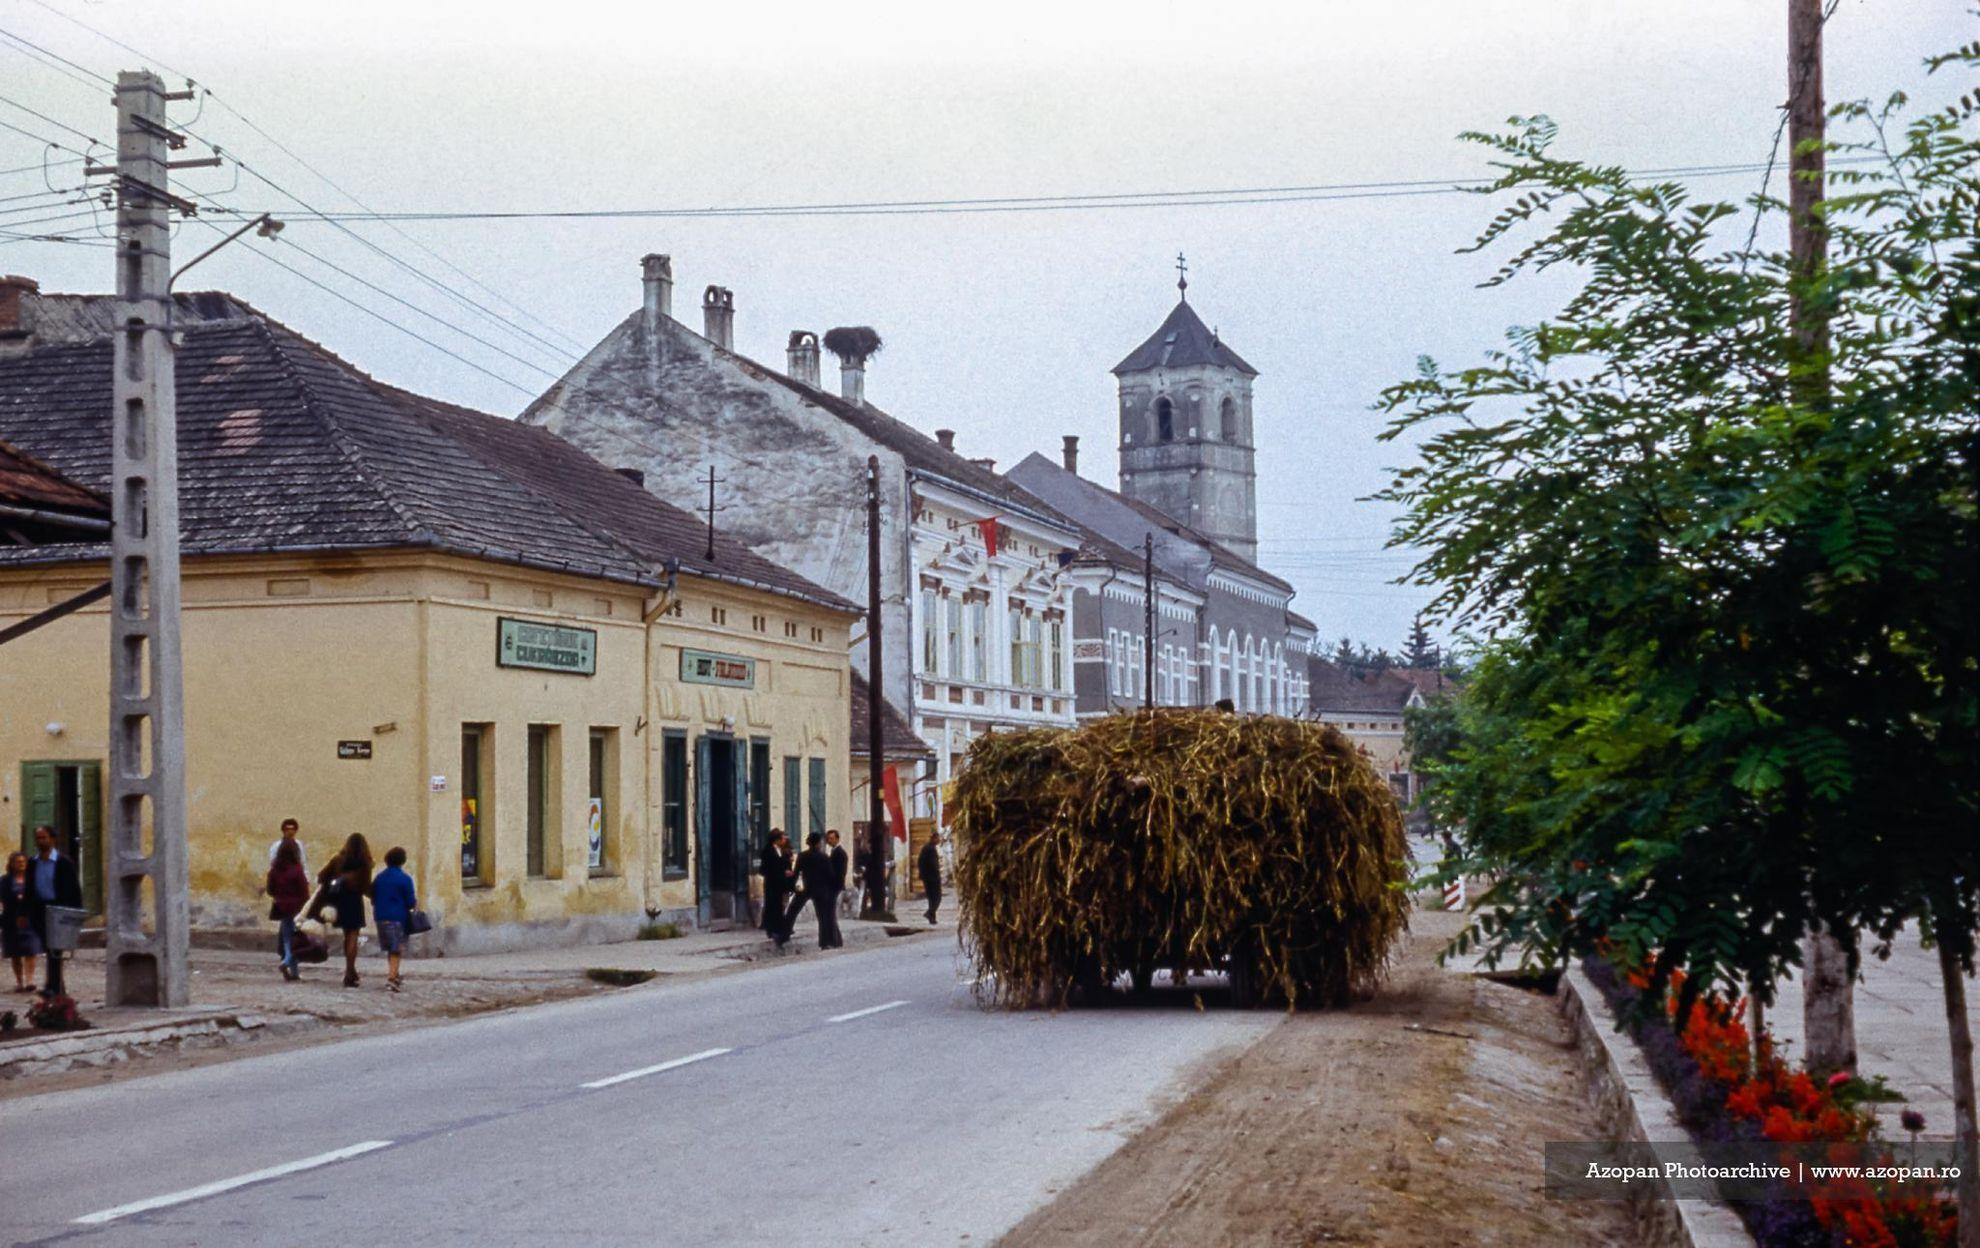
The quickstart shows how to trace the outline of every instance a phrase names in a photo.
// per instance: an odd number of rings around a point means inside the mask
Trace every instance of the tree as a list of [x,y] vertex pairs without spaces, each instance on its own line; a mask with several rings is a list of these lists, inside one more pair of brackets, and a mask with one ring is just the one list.
[[1413,620],[1410,632],[1402,653],[1402,665],[1415,669],[1432,669],[1439,666],[1439,650],[1429,634],[1422,614],[1418,613]]
[[[1429,551],[1414,578],[1440,587],[1433,611],[1489,635],[1456,716],[1462,742],[1436,770],[1431,802],[1441,822],[1464,826],[1462,869],[1501,877],[1465,942],[1552,959],[1602,948],[1647,961],[1657,988],[1683,968],[1682,1009],[1708,989],[1749,987],[1759,1000],[1799,958],[1802,935],[1826,924],[1854,955],[1857,931],[1884,943],[1916,920],[1941,950],[1961,1144],[1974,1148],[1973,1073],[1962,976],[1972,974],[1980,873],[1973,760],[1980,755],[1980,624],[1967,604],[1980,597],[1980,287],[1975,146],[1962,133],[1980,111],[1971,97],[1895,131],[1905,100],[1837,108],[1845,153],[1879,162],[1840,171],[1822,212],[1831,254],[1826,268],[1798,273],[1790,256],[1725,245],[1748,220],[1739,205],[1694,202],[1681,184],[1637,184],[1620,169],[1555,158],[1552,122],[1519,119],[1506,134],[1468,136],[1492,148],[1514,202],[1488,225],[1478,248],[1526,238],[1489,285],[1555,267],[1584,279],[1553,319],[1516,332],[1480,366],[1450,374],[1429,363],[1383,398],[1397,419],[1385,436],[1421,435],[1420,458],[1382,496],[1405,509],[1397,538]],[[1813,359],[1788,325],[1789,291],[1820,307],[1829,338]],[[1962,1239],[1980,1232],[1980,1183],[1962,1182]],[[1929,63],[1980,69],[1980,43]],[[1813,403],[1802,380],[1811,366],[1826,372],[1826,397]],[[1783,207],[1760,198],[1756,218]]]

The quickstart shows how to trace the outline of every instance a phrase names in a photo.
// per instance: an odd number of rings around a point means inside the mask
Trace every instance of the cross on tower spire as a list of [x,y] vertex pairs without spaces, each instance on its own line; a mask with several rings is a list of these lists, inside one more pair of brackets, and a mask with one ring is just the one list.
[[1186,275],[1187,269],[1186,259],[1183,253],[1179,251],[1175,261],[1179,276],[1177,285],[1182,299],[1186,301],[1187,281]]

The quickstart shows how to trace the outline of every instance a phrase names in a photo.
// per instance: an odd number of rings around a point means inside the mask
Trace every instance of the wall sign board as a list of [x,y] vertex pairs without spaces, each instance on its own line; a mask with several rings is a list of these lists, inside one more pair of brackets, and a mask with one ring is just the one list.
[[685,648],[682,652],[680,679],[684,682],[742,688],[754,688],[755,660],[751,659]]
[[596,672],[596,631],[504,617],[498,620],[498,665],[588,676]]
[[337,758],[341,760],[367,760],[372,758],[372,740],[341,740],[337,742]]

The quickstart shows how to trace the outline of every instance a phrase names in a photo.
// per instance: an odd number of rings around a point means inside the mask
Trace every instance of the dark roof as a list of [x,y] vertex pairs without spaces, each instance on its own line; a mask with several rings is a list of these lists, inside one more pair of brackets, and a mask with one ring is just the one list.
[[[909,720],[893,703],[882,698],[882,759],[914,759],[934,757],[936,751],[915,733]],[[858,759],[869,758],[869,685],[861,674],[854,670],[851,675],[850,696],[851,756]]]
[[105,497],[66,478],[52,468],[4,441],[0,441],[0,503],[107,518],[110,509]]
[[1112,370],[1114,374],[1201,365],[1214,365],[1233,369],[1255,377],[1258,372],[1220,340],[1215,332],[1206,327],[1190,305],[1181,300],[1156,331]]
[[1359,679],[1326,659],[1314,658],[1309,662],[1308,706],[1322,714],[1347,712],[1401,714],[1417,687],[1392,670]]
[[[852,612],[854,604],[720,536],[711,564],[693,517],[653,497],[550,433],[388,387],[280,324],[259,315],[188,327],[176,357],[182,547],[186,555],[416,547],[643,585],[658,584],[660,562],[678,558],[682,572],[780,592]],[[0,358],[0,435],[82,484],[101,488],[110,476],[111,347],[105,340]],[[90,557],[81,549],[9,552],[8,563]]]

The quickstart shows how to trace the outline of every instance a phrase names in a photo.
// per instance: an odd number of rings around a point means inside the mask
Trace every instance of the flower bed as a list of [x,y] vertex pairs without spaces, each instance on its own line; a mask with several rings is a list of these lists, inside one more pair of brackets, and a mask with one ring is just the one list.
[[[1669,1093],[1679,1118],[1698,1142],[1709,1144],[1830,1144],[1854,1152],[1866,1146],[1881,1150],[1877,1117],[1863,1104],[1873,1087],[1845,1072],[1822,1083],[1780,1059],[1765,1032],[1756,1051],[1743,1020],[1744,1003],[1703,996],[1680,1028],[1675,1016],[1679,983],[1672,984],[1663,1011],[1643,1009],[1645,975],[1624,976],[1609,962],[1590,957],[1583,968],[1619,1016],[1635,1020],[1630,1027],[1654,1073]],[[1762,1248],[1948,1248],[1956,1242],[1954,1209],[1950,1202],[1860,1180],[1837,1180],[1813,1198],[1800,1198],[1780,1184],[1779,1194],[1765,1199],[1731,1202]]]

